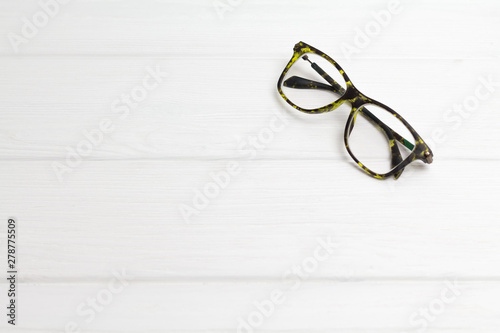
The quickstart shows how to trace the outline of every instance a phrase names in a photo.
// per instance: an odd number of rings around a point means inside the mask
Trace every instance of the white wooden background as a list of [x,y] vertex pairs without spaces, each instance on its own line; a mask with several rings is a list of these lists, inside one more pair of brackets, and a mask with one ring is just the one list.
[[[450,113],[454,106],[472,101],[484,78],[500,82],[500,4],[496,1],[401,1],[399,12],[353,56],[346,56],[340,45],[355,46],[357,34],[375,21],[373,14],[387,9],[389,0],[351,1],[220,0],[230,8],[219,16],[212,0],[75,0],[60,6],[59,11],[15,52],[7,36],[21,33],[24,21],[42,10],[37,0],[0,1],[0,162],[1,192],[0,265],[5,272],[6,218],[15,216],[19,225],[19,304],[16,330],[6,323],[5,309],[0,311],[0,332],[65,332],[72,321],[81,332],[237,332],[241,322],[257,312],[254,302],[265,302],[273,289],[286,289],[290,282],[282,277],[289,269],[312,257],[320,239],[333,238],[337,248],[253,330],[265,332],[497,332],[500,328],[500,148],[500,84],[465,116]],[[427,141],[434,141],[435,163],[411,165],[399,180],[374,180],[360,172],[346,153],[342,140],[348,106],[324,115],[313,116],[294,112],[277,94],[275,83],[299,39],[320,48],[340,63],[360,90],[398,110]],[[65,163],[68,147],[76,147],[105,117],[113,120],[114,128],[83,162],[59,181],[53,168],[54,162]],[[191,205],[196,191],[211,182],[210,173],[223,171],[229,162],[238,162],[241,172],[187,224],[180,212],[181,205]],[[159,68],[169,76],[123,119],[112,111],[113,103],[142,83],[149,69]],[[90,298],[103,294],[115,273],[124,271],[128,277],[125,288],[91,320],[76,311]],[[411,320],[420,309],[436,305],[448,283],[456,283],[460,295],[424,326]],[[277,115],[287,124],[254,157],[239,145],[264,130]],[[6,280],[1,278],[0,305],[7,305]]]

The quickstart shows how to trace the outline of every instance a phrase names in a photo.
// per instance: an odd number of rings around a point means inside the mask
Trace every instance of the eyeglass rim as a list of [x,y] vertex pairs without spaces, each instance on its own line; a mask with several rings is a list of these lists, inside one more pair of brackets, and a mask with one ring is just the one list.
[[[294,53],[279,78],[277,84],[278,92],[287,103],[296,109],[302,112],[312,114],[318,114],[333,111],[346,102],[350,102],[352,109],[348,118],[344,132],[344,143],[349,154],[361,169],[371,176],[378,179],[383,179],[392,176],[396,179],[400,176],[406,166],[417,159],[429,164],[433,162],[433,153],[429,147],[415,130],[403,117],[386,105],[368,97],[359,91],[352,83],[349,77],[338,63],[325,53],[312,46],[300,41],[293,47]],[[357,159],[348,146],[348,129],[358,109],[365,104],[374,104],[382,107],[402,121],[414,137],[415,141],[415,149],[399,164],[388,172],[383,174],[374,172],[365,166]],[[313,53],[319,55],[327,60],[336,67],[343,77],[347,86],[344,94],[337,100],[323,107],[312,109],[308,109],[302,108],[289,100],[281,89],[283,81],[288,71],[295,62],[306,53]]]

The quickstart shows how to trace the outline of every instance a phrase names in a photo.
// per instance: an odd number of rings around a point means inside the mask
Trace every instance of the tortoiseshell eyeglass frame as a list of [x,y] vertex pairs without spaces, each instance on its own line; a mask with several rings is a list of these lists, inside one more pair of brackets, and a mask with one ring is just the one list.
[[[387,106],[366,96],[355,87],[347,75],[337,62],[321,51],[303,42],[299,42],[294,47],[294,54],[283,71],[278,81],[277,87],[280,94],[286,102],[299,111],[311,114],[319,114],[334,110],[345,102],[349,102],[352,108],[345,127],[344,136],[344,143],[349,154],[357,164],[369,175],[378,179],[385,179],[392,176],[397,180],[407,165],[416,160],[420,160],[429,165],[433,160],[433,154],[431,150],[409,123],[396,112]],[[374,172],[361,163],[352,152],[348,144],[348,140],[358,113],[362,115],[385,134],[388,140],[391,153],[392,170],[384,174]],[[283,85],[290,88],[305,89],[316,89],[329,90],[341,96],[338,100],[321,108],[307,109],[300,107],[289,100],[282,90]],[[413,144],[391,129],[362,105],[372,104],[380,107],[388,111],[405,125],[415,140]],[[288,71],[297,60],[302,59],[311,62],[311,67],[327,81],[330,85],[295,76],[290,77],[284,83],[283,81]],[[317,65],[308,59],[307,53],[313,53],[322,57],[331,63],[342,75],[346,84],[346,90],[336,82]],[[404,160],[397,145],[395,139],[412,152]]]

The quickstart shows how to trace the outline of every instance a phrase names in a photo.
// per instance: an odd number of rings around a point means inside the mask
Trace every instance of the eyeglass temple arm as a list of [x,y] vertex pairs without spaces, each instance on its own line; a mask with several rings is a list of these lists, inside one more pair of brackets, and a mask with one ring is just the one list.
[[330,83],[333,88],[337,91],[342,94],[345,92],[345,89],[340,85],[323,70],[320,66],[315,63],[314,63],[309,60],[307,55],[304,55],[302,58],[310,63],[312,68],[320,75],[329,83]]
[[[330,91],[342,95],[345,91],[345,89],[339,85],[329,85],[296,76],[292,76],[283,83],[283,85],[290,88],[303,89],[318,89]],[[413,149],[413,145],[406,140],[397,133],[391,129],[365,108],[363,106],[359,111],[364,117],[378,128],[382,130],[391,143],[395,139],[404,144],[407,148],[411,150]],[[398,147],[395,144],[390,145],[391,157],[391,163],[393,167],[401,163],[402,157]],[[354,119],[349,129],[349,135],[352,130],[354,125],[355,119]],[[403,170],[394,175],[397,179],[401,174]],[[408,146],[411,145],[411,148]]]
[[[413,145],[406,140],[401,136],[381,121],[365,108],[362,108],[362,114],[374,122],[376,126],[383,130],[390,142],[390,149],[392,157],[391,162],[393,167],[397,166],[398,164],[402,162],[402,157],[398,147],[393,142],[395,135],[400,142],[404,144],[406,142],[412,146],[411,150],[407,145],[404,146],[412,151]],[[341,86],[324,71],[321,67],[309,60],[308,56],[304,55],[302,59],[310,63],[312,68],[328,82],[331,86],[330,90],[337,92],[342,95],[343,95],[346,90]],[[399,178],[403,170],[402,170],[397,173],[394,176],[395,179]],[[349,135],[354,125],[355,119],[354,119],[349,130]]]
[[[364,117],[383,132],[391,143],[390,145],[391,157],[391,163],[394,168],[396,166],[403,161],[399,148],[395,145],[393,140],[395,139],[404,144],[406,148],[412,150],[413,147],[409,148],[405,143],[405,142],[412,146],[414,146],[403,138],[400,135],[390,128],[364,107],[361,107],[359,111]],[[310,80],[295,76],[292,76],[283,83],[287,87],[299,89],[318,89],[331,91],[340,95],[344,94],[345,90],[342,86],[337,87]],[[354,126],[355,119],[354,119],[349,129],[349,134],[350,134]],[[402,174],[402,170],[394,175],[396,179]]]
[[311,80],[296,76],[293,76],[284,81],[283,85],[287,87],[299,89],[316,89],[332,91],[335,93],[342,94],[346,91],[344,88],[334,81],[336,85],[330,85]]
[[386,131],[390,131],[394,138],[398,141],[409,150],[412,151],[414,147],[414,145],[399,134],[393,130],[379,119],[372,113],[367,109],[363,107],[358,111],[370,120],[374,122],[374,124],[378,126],[383,128]]
[[[331,90],[336,93],[343,94],[346,90],[341,86],[324,71],[320,66],[313,62],[309,59],[308,55],[303,55],[302,59],[310,63],[312,68],[320,75],[332,86],[326,89]],[[381,121],[365,108],[363,108],[366,112],[366,116],[370,118],[380,127],[388,129],[387,134],[389,138],[391,132],[395,136],[397,140],[405,146],[408,150],[413,150],[414,145],[412,144]],[[321,84],[319,84],[323,87],[316,87],[320,89],[324,89],[329,86]],[[295,77],[297,79],[302,79],[307,81],[306,79]],[[317,82],[311,81],[312,82],[317,84]],[[290,77],[287,81],[291,79]],[[309,87],[304,88],[310,88]]]
[[[297,89],[314,89],[327,90],[342,95],[346,90],[341,86],[328,75],[326,73],[326,77],[322,75],[330,84],[330,80],[335,83],[331,85],[325,84],[315,81],[296,76],[293,76],[287,79],[283,84],[284,86]],[[384,127],[388,129],[392,134],[397,141],[398,141],[408,149],[413,151],[414,145],[404,138],[381,121],[375,115],[365,108],[362,108],[363,111],[361,112],[365,117],[370,119],[373,123],[380,127]],[[320,69],[323,74],[325,72]],[[320,75],[322,74],[318,72]]]

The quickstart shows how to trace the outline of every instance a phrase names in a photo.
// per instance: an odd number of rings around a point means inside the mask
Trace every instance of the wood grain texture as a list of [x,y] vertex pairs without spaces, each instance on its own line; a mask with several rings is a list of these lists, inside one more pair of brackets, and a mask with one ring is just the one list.
[[[400,1],[400,11],[354,55],[344,52],[389,7],[389,1],[233,1],[221,18],[213,1],[197,0],[75,0],[60,6],[53,18],[15,51],[8,38],[42,9],[38,0],[0,1],[0,193],[2,219],[14,216],[19,222],[19,323],[15,330],[0,319],[1,332],[45,333],[70,331],[65,325],[75,321],[82,332],[242,332],[239,319],[248,317],[274,290],[290,288],[290,270],[311,261],[320,241],[329,238],[336,248],[315,267],[256,330],[267,333],[290,332],[426,332],[433,333],[498,332],[500,285],[500,209],[499,151],[497,147],[500,100],[499,30],[500,4],[493,1]],[[299,39],[312,44],[336,59],[361,91],[399,111],[432,146],[436,161],[430,166],[417,163],[407,168],[399,180],[380,181],[364,176],[347,154],[342,139],[349,108],[346,104],[334,112],[314,116],[295,112],[276,94],[276,81]],[[126,287],[88,323],[78,307],[106,291],[116,272],[128,274]],[[59,178],[54,166],[68,165],[68,152],[79,148],[105,119],[110,119],[114,129],[103,135],[76,167]],[[423,328],[413,315],[438,303],[448,282],[458,281],[460,295]],[[238,164],[238,172],[200,209],[193,204],[215,176],[226,172],[230,162]],[[151,80],[151,72],[164,74],[143,100],[124,111],[124,97]],[[248,143],[271,128],[272,136],[257,148]],[[0,304],[6,299],[7,281],[0,278]],[[187,220],[180,209],[194,206],[198,211]],[[5,248],[6,229],[0,227],[0,248]],[[6,262],[6,252],[1,250],[0,262]]]
[[[122,55],[180,54],[186,56],[222,56],[249,57],[262,56],[262,51],[288,56],[290,47],[300,38],[313,44],[340,48],[341,42],[352,43],[358,28],[363,30],[367,23],[374,20],[372,14],[388,8],[388,1],[380,0],[366,2],[356,1],[346,6],[338,1],[315,0],[306,2],[281,0],[273,1],[242,1],[220,19],[212,1],[194,0],[188,2],[179,0],[148,0],[137,2],[131,0],[111,1],[74,1],[61,8],[58,15],[28,44],[20,48],[20,55],[36,54],[93,55],[99,54]],[[477,2],[469,0],[447,0],[438,2],[428,0],[417,3],[401,1],[401,12],[391,18],[391,22],[359,56],[366,58],[441,58],[452,59],[475,58],[496,58],[498,30],[499,5],[491,1]],[[23,15],[29,18],[40,9],[37,0],[30,0],[12,4],[4,1],[0,7],[2,15],[2,30],[20,33]],[[2,39],[3,54],[10,55],[13,51],[7,39]]]
[[[227,161],[99,161],[87,162],[72,173],[64,183],[58,183],[49,162],[4,162],[1,169],[3,187],[13,190],[5,195],[3,206],[6,211],[21,211],[19,218],[20,232],[26,244],[22,248],[24,278],[30,282],[105,278],[110,268],[125,267],[142,279],[213,278],[279,278],[283,261],[288,262],[314,248],[316,237],[329,236],[342,244],[334,260],[324,266],[318,277],[335,279],[351,273],[358,279],[383,278],[438,278],[449,274],[476,279],[500,277],[498,261],[500,251],[498,223],[500,214],[496,208],[500,181],[495,177],[497,161],[477,163],[473,161],[437,162],[431,168],[415,166],[407,169],[401,180],[382,182],[365,176],[347,159],[340,161],[330,160],[296,161],[292,160],[270,161],[260,160],[240,161],[241,173],[231,178],[229,184],[202,209],[185,221],[180,209],[181,205],[195,206],[196,191],[203,191],[205,184],[214,182],[209,174],[224,172]],[[472,168],[483,176],[456,189],[457,174],[465,174]],[[79,261],[73,259],[81,253],[87,253]],[[453,192],[444,193],[443,189],[455,188]],[[353,180],[358,178],[357,187],[353,187]],[[475,192],[482,187],[483,193]]]
[[[148,57],[115,59],[111,57],[85,58],[43,57],[5,58],[5,76],[0,81],[3,93],[0,98],[2,138],[0,150],[3,159],[35,159],[42,158],[64,160],[69,149],[75,149],[80,142],[87,140],[85,134],[97,130],[102,119],[111,119],[114,130],[106,135],[85,160],[120,159],[202,158],[241,158],[240,144],[248,138],[257,136],[275,117],[280,116],[279,126],[283,127],[258,154],[260,158],[279,159],[342,158],[347,155],[343,143],[344,127],[350,109],[347,105],[328,114],[320,115],[299,114],[289,107],[275,92],[275,82],[287,59],[253,59],[242,61],[238,59],[213,59],[207,68],[204,61],[173,57],[156,58]],[[497,125],[500,121],[499,107],[500,86],[493,86],[490,93],[482,82],[490,77],[496,82],[500,78],[497,60],[392,60],[389,65],[382,60],[360,60],[346,68],[361,91],[391,106],[405,116],[429,143],[440,142],[433,145],[437,159],[463,158],[496,159],[500,157],[498,149],[476,149],[496,140]],[[141,85],[149,70],[158,68],[168,76],[142,100],[129,107],[123,99]],[[478,89],[487,96],[469,111],[462,107],[464,113],[454,112],[454,106],[464,104]],[[32,93],[26,94],[26,89],[32,89]],[[457,87],[456,81],[465,83]],[[441,91],[447,86],[446,95]],[[14,83],[9,77],[17,77]],[[430,80],[435,74],[437,81]]]
[[[259,328],[266,332],[281,331],[299,331],[326,332],[327,328],[335,332],[383,331],[394,332],[410,332],[418,330],[420,325],[410,324],[409,318],[421,308],[425,308],[433,300],[441,297],[441,290],[448,288],[445,281],[436,281],[420,283],[411,282],[319,283],[303,282],[298,289],[287,292],[292,284],[285,282],[255,283],[251,282],[235,283],[225,281],[212,283],[178,283],[174,284],[156,283],[149,284],[133,283],[126,286],[121,293],[115,294],[112,300],[95,318],[91,323],[86,323],[87,315],[78,315],[75,310],[88,298],[97,297],[102,289],[107,289],[106,282],[98,284],[23,285],[22,305],[21,310],[34,321],[25,325],[23,332],[38,332],[38,327],[61,331],[68,322],[75,322],[82,331],[108,331],[115,332],[118,325],[130,331],[152,332],[160,330],[197,332],[208,331],[236,332],[241,320],[247,320],[256,310],[255,300],[260,303],[268,299],[273,290],[283,290],[282,303],[275,306],[271,316],[265,319]],[[482,324],[478,332],[492,332],[488,327],[497,327],[500,323],[498,307],[491,306],[500,296],[498,283],[484,282],[453,282],[459,295],[456,301],[446,306],[446,310],[426,329],[431,332],[466,332],[463,328],[477,325],[478,319]]]
[[[342,141],[349,108],[345,106],[329,114],[312,116],[288,110],[286,103],[276,95],[274,84],[287,59],[254,59],[243,61],[236,59],[213,59],[207,68],[204,62],[181,58],[77,58],[45,57],[43,58],[6,58],[6,76],[0,82],[3,92],[1,96],[2,158],[36,159],[41,158],[64,159],[68,148],[74,148],[87,137],[83,134],[97,130],[102,119],[111,119],[114,128],[86,159],[210,158],[239,157],[239,144],[248,137],[258,135],[276,115],[281,115],[280,125],[286,125],[260,153],[259,157],[292,159],[303,158],[338,158],[346,156]],[[359,60],[351,77],[357,78],[359,89],[390,105],[404,115],[425,138],[435,142],[435,130],[442,129],[445,142],[435,145],[436,158],[500,158],[498,148],[476,149],[478,144],[486,148],[495,143],[496,131],[484,131],[484,122],[500,123],[500,113],[493,111],[499,108],[500,87],[494,87],[491,93],[480,83],[489,76],[500,78],[500,72],[491,72],[498,62],[494,60],[468,60],[458,63],[454,60],[392,60],[389,67],[383,60]],[[158,68],[169,75],[143,100],[130,107],[123,101],[124,95],[129,95],[149,75],[148,70]],[[489,95],[470,111],[451,113],[455,104],[462,105],[467,97],[473,96],[478,86]],[[465,81],[464,85],[443,94],[442,87],[453,87],[457,81]],[[440,78],[434,82],[429,80],[433,74]],[[33,93],[27,94],[25,88],[34,89]],[[258,71],[249,71],[245,68],[258,68]],[[9,77],[18,77],[14,83]],[[123,108],[129,109],[124,117]]]

